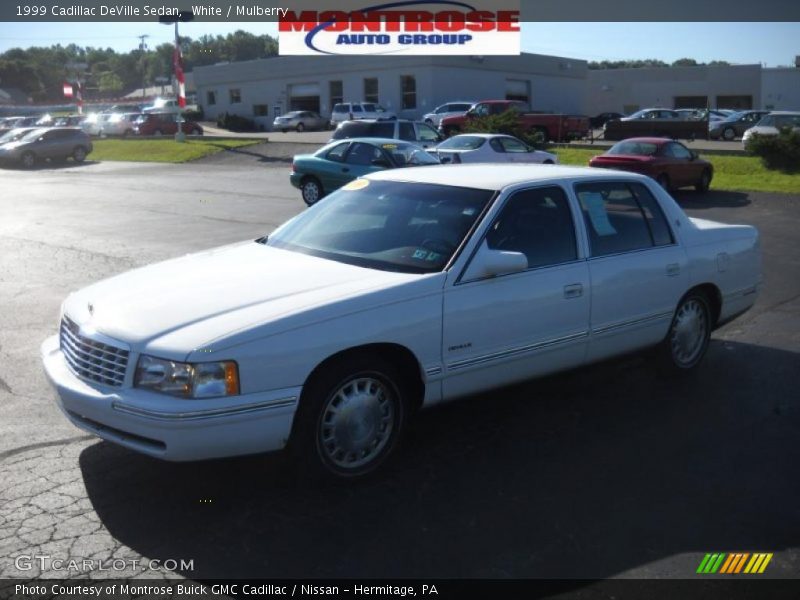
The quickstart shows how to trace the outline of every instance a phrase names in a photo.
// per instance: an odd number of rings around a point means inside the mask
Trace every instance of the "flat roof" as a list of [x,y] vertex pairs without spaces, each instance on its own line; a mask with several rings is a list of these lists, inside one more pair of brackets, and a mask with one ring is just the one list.
[[627,172],[587,167],[529,164],[469,164],[441,165],[385,170],[369,174],[365,177],[370,180],[397,181],[449,185],[476,189],[499,190],[511,185],[532,182],[598,179],[642,179],[646,176]]

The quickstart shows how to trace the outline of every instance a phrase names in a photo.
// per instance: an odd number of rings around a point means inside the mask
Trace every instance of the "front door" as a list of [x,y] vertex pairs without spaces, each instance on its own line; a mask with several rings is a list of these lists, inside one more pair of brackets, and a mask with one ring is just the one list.
[[589,319],[590,284],[587,265],[578,252],[573,215],[565,191],[556,185],[516,191],[510,196],[482,240],[481,248],[522,253],[527,257],[528,269],[521,272],[485,278],[471,275],[469,266],[445,289],[442,354],[445,371],[443,392],[445,399],[581,364],[585,356]]

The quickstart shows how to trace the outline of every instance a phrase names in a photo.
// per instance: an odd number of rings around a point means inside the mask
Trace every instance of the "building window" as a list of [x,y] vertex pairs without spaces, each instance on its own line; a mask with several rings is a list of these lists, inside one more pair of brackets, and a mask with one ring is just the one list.
[[335,105],[343,102],[343,82],[340,80],[336,81],[329,81],[329,101],[330,103],[329,107],[331,111]]
[[416,82],[414,76],[406,75],[401,76],[401,77],[402,109],[414,109],[417,107],[416,94]]
[[232,88],[229,91],[230,104],[234,104],[241,103],[241,90],[237,88]]
[[253,112],[254,116],[259,117],[267,117],[269,114],[269,109],[268,105],[264,104],[260,104],[256,105],[253,105]]
[[530,85],[528,80],[522,80],[506,79],[506,100],[514,100],[523,102],[529,105],[530,103]]
[[207,94],[207,104],[210,105],[215,105],[216,103],[216,92],[214,91],[208,91]]
[[379,93],[378,78],[364,78],[364,89],[363,100],[366,102],[379,103]]

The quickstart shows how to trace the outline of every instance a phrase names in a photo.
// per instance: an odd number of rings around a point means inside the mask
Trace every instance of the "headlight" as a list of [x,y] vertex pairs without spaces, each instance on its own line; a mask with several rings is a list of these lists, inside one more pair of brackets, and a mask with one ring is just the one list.
[[239,395],[238,367],[234,361],[194,363],[185,363],[161,359],[143,354],[139,359],[134,380],[134,386],[185,398],[209,398],[234,395]]

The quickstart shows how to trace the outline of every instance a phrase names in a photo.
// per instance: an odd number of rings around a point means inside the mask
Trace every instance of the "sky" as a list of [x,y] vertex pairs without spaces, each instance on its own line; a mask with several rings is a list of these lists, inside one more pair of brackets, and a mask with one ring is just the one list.
[[[617,60],[654,58],[669,62],[686,57],[702,62],[722,60],[737,64],[761,63],[771,67],[793,65],[795,56],[800,54],[800,23],[683,23],[669,22],[647,23],[522,23],[522,51],[556,55],[585,60]],[[147,34],[149,47],[172,41],[173,27],[150,23],[18,23],[1,22],[0,27],[0,52],[13,47],[75,43],[83,46],[112,47],[119,52],[138,48],[138,35]],[[257,34],[277,35],[277,23],[223,23],[194,22],[181,25],[181,34],[194,38],[207,34],[225,34],[241,29]]]

